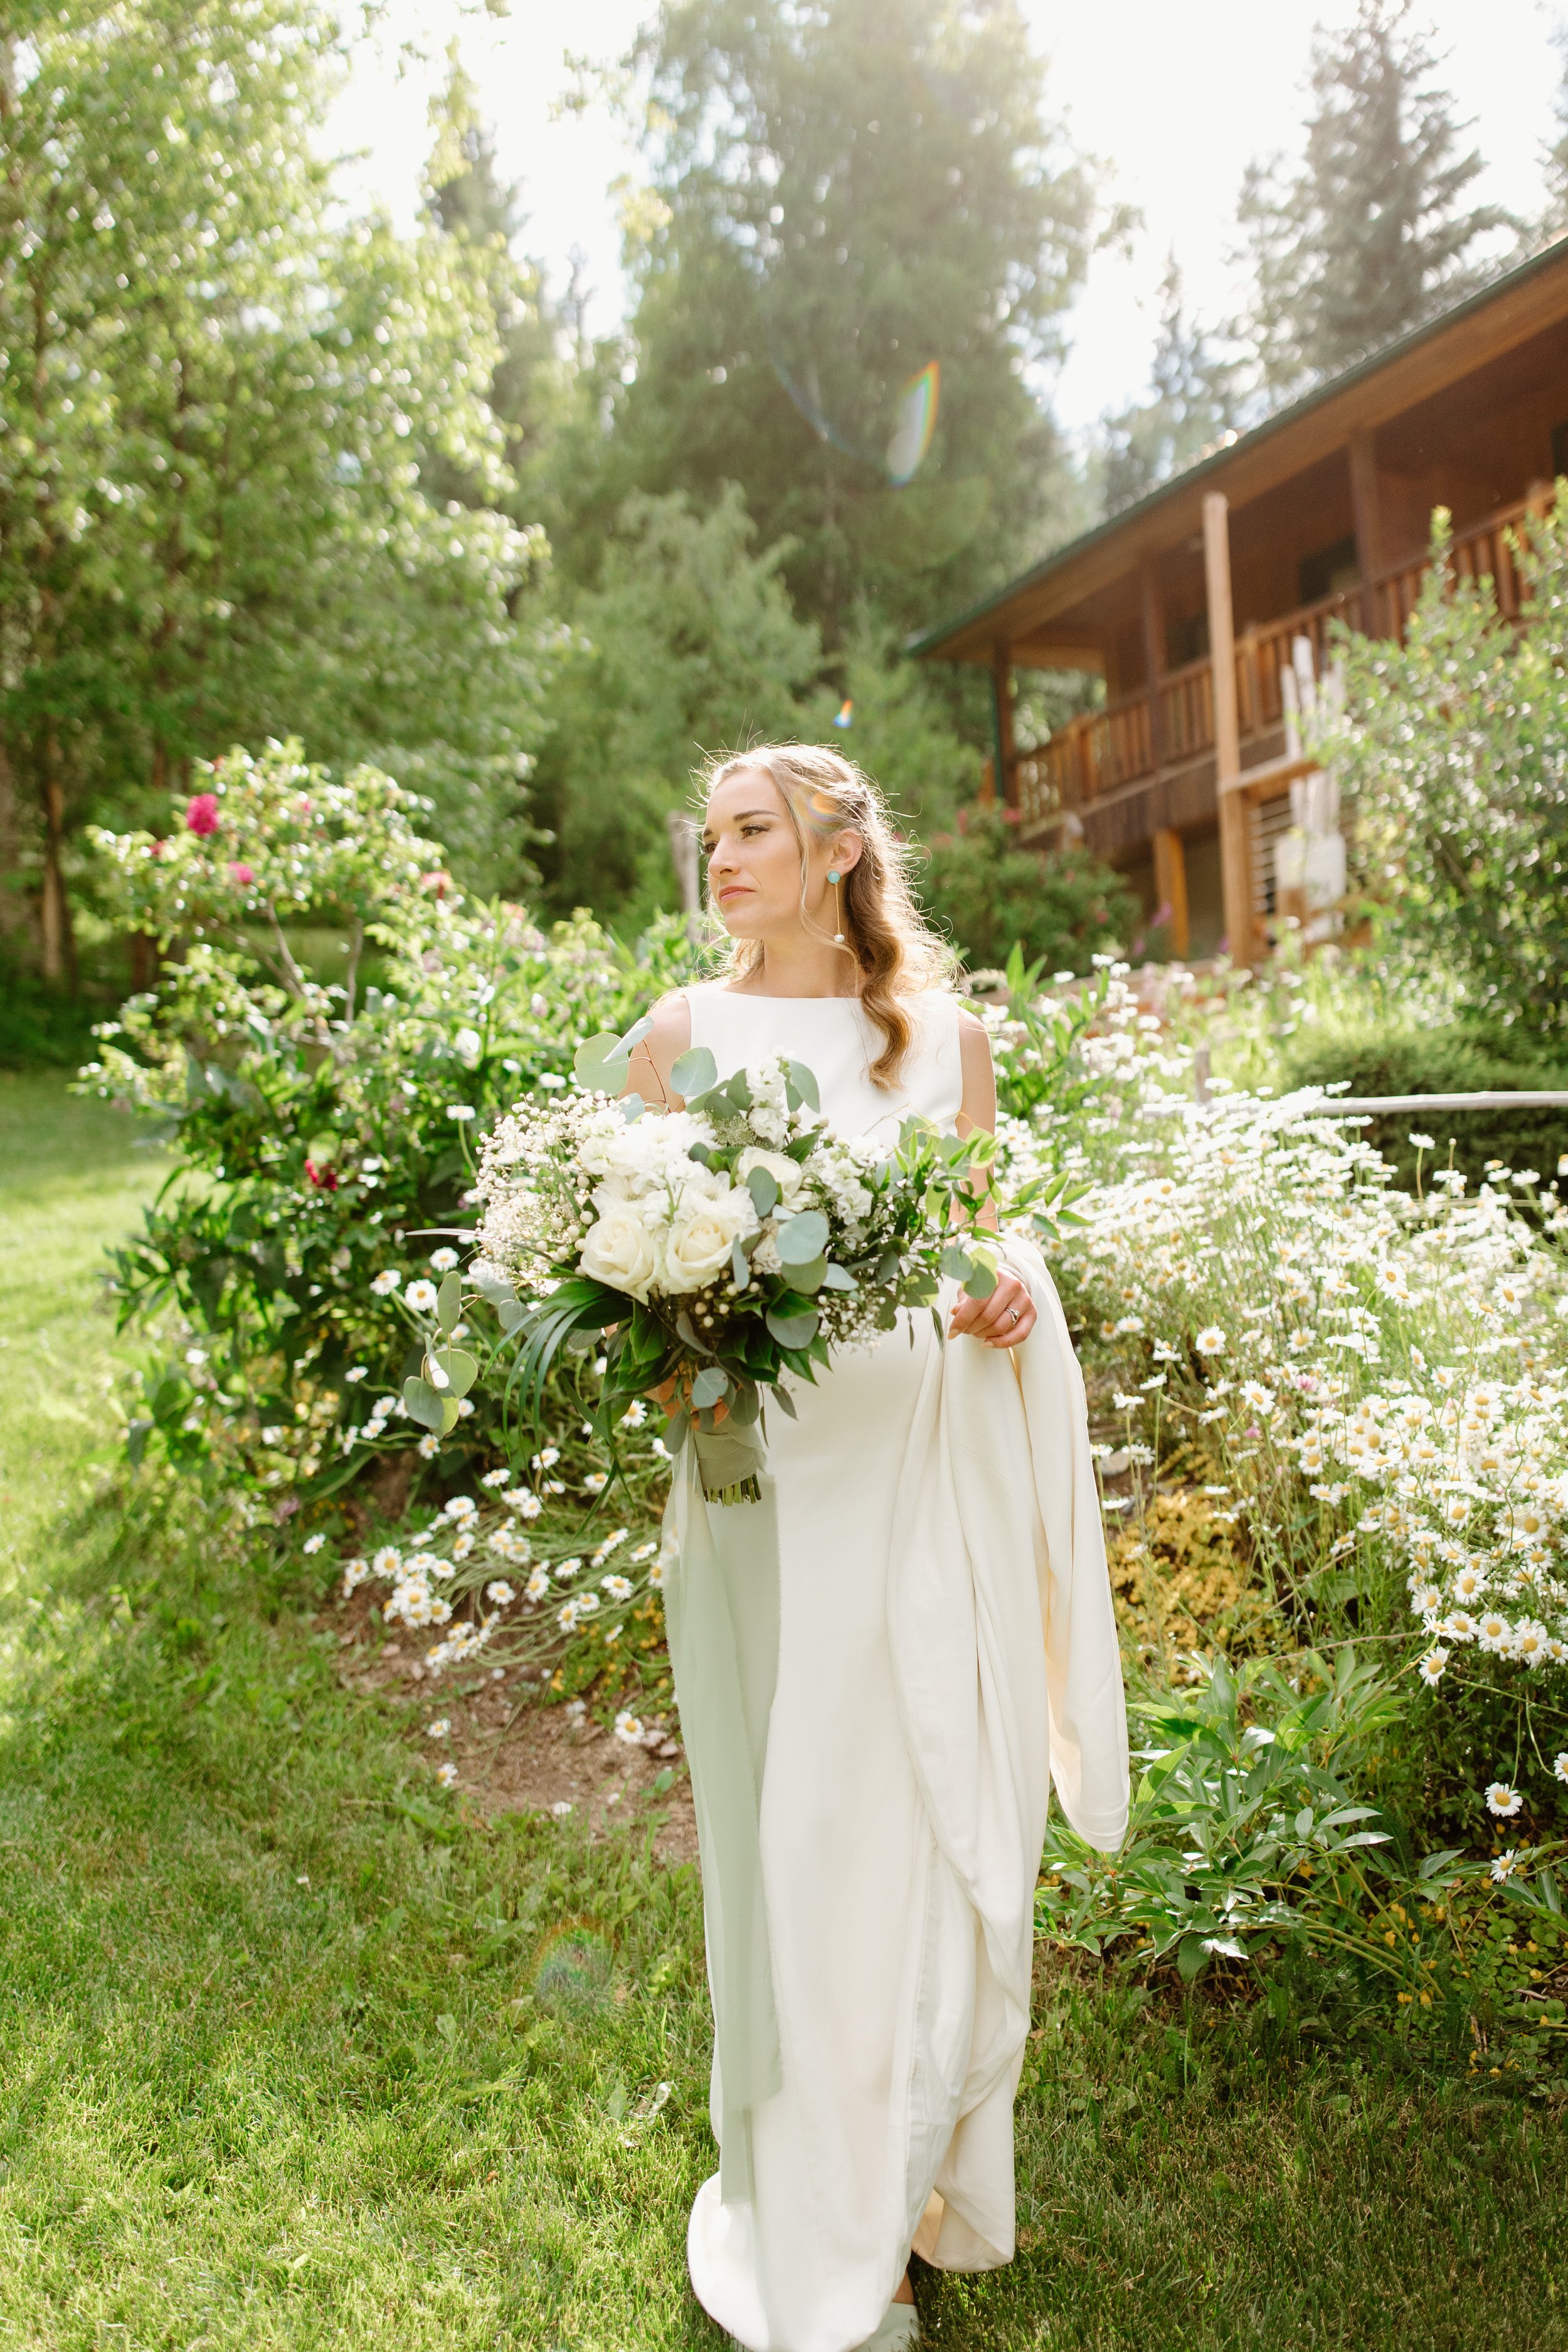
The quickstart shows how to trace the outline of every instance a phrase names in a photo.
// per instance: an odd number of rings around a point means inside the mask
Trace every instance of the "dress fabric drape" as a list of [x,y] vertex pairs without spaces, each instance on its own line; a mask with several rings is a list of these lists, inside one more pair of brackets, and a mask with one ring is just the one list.
[[[879,1346],[845,1356],[814,1383],[789,1381],[797,1418],[771,1410],[763,1506],[710,1507],[694,1531],[689,1486],[670,1517],[688,1551],[668,1570],[672,1656],[696,1789],[716,2008],[734,2003],[734,1911],[759,1970],[756,2015],[719,2015],[710,2107],[722,2163],[697,2195],[687,2237],[691,2282],[706,2310],[752,2352],[850,2352],[877,2329],[913,2246],[939,2267],[984,2270],[1014,2252],[1013,2104],[1027,2032],[1034,1893],[1050,1784],[1075,1828],[1107,1850],[1119,1843],[1127,1819],[1127,1744],[1115,1632],[1079,1376],[1054,1289],[1034,1248],[1010,1240],[1005,1254],[1036,1298],[1040,1321],[1020,1350],[938,1340],[930,1314],[906,1315]],[[910,1002],[918,1034],[891,1094],[870,1080],[882,1037],[854,999],[766,999],[699,987],[689,991],[693,1044],[710,1046],[721,1075],[779,1052],[809,1065],[834,1127],[890,1140],[911,1108],[951,1129],[962,1096],[957,1003],[936,992]],[[757,1771],[740,1795],[755,1811],[754,1877],[731,1889],[730,1969],[714,1968],[723,1809],[733,1822],[737,1787],[702,1766],[702,1735],[718,1708]],[[689,1638],[696,1607],[735,1609],[735,1689]],[[726,2100],[721,2050],[744,2053],[750,2105]]]

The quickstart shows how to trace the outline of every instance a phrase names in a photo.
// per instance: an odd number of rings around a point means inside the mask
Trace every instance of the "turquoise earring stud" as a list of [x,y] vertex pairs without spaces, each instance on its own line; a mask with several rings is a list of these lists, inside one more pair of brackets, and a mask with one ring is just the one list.
[[826,878],[831,886],[837,886],[840,880],[840,873],[836,869],[829,869]]

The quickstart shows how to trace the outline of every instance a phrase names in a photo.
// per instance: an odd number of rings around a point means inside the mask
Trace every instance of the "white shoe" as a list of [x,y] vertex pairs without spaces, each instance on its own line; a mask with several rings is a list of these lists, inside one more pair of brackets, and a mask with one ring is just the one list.
[[903,2352],[903,2347],[913,2347],[921,2342],[918,2311],[913,2303],[893,2302],[872,2336],[858,2348],[858,2352]]

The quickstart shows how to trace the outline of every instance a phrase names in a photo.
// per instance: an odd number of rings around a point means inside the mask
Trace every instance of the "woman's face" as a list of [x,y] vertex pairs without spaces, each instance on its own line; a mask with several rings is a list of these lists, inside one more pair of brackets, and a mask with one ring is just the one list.
[[[727,776],[710,798],[701,842],[707,857],[710,896],[731,936],[745,940],[775,938],[802,929],[801,845],[777,784],[763,769],[747,768]],[[859,836],[847,833],[824,838],[808,835],[804,911],[816,930],[834,930],[832,893],[826,877],[831,865],[845,873],[859,856]]]

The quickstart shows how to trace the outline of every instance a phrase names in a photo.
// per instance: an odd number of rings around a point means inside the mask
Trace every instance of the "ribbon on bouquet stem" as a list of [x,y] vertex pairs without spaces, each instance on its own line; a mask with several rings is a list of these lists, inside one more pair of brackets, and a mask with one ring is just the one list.
[[[779,1640],[779,1558],[776,1493],[772,1480],[762,1481],[757,1500],[739,1507],[710,1502],[699,1446],[688,1443],[677,1458],[666,1515],[665,1616],[682,1733],[691,1774],[703,1884],[708,1966],[713,2009],[721,2112],[721,2197],[727,2205],[752,2200],[751,2110],[782,2088],[782,2071],[762,1869],[759,1815],[769,1719],[777,1677]],[[753,1431],[711,1433],[734,1448]],[[729,1456],[714,1471],[735,1467]]]

